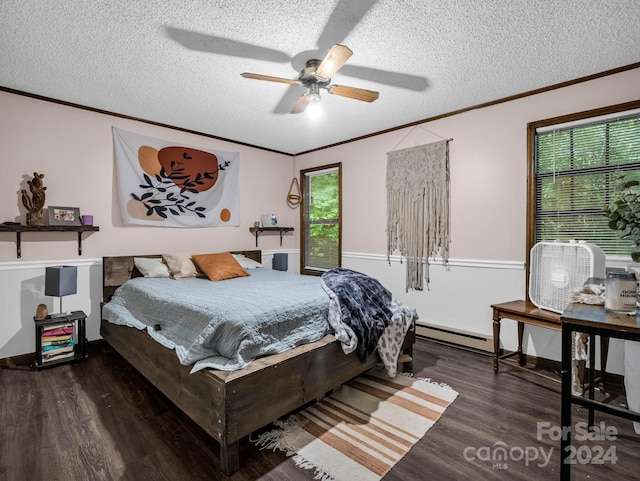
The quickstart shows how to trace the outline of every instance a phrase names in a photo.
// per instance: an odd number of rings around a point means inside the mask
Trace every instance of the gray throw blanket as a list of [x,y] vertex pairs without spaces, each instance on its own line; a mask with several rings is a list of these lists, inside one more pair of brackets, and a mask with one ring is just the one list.
[[329,320],[336,333],[336,338],[356,349],[360,358],[364,363],[370,355],[375,352],[378,341],[385,329],[390,324],[393,313],[390,308],[392,300],[392,294],[375,279],[357,271],[341,268],[335,268],[322,274],[323,288],[331,299],[334,310],[339,309],[339,315],[342,325],[335,325]]

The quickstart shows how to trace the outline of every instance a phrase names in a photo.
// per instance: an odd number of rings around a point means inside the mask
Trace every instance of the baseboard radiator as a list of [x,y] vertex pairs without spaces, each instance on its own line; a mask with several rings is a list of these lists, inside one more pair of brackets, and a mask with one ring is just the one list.
[[471,348],[489,352],[493,352],[493,338],[474,333],[428,324],[416,324],[416,333],[417,335],[450,343]]

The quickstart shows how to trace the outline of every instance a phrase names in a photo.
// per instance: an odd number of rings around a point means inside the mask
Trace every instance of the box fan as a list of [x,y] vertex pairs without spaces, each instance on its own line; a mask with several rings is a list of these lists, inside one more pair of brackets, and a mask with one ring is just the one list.
[[542,309],[562,313],[569,303],[569,297],[573,289],[582,286],[589,277],[604,278],[605,274],[605,255],[600,247],[583,241],[559,242],[539,242],[532,247],[530,254],[529,298],[533,304]]

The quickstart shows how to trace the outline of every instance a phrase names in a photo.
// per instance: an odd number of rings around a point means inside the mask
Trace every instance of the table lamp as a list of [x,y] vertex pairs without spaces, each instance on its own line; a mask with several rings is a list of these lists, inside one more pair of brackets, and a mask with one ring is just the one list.
[[77,290],[77,266],[56,266],[54,267],[47,267],[45,277],[45,296],[56,296],[60,298],[60,313],[62,313],[62,297],[69,295],[76,294]]

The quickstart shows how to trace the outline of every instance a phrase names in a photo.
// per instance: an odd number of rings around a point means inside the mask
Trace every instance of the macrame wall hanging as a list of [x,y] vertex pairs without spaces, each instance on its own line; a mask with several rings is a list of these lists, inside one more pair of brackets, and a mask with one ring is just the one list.
[[437,142],[410,148],[388,152],[386,185],[387,189],[387,258],[396,250],[406,259],[406,289],[423,290],[423,279],[429,284],[429,259],[439,254],[446,265],[449,257],[450,229],[450,195],[449,150],[448,145],[451,138]]

